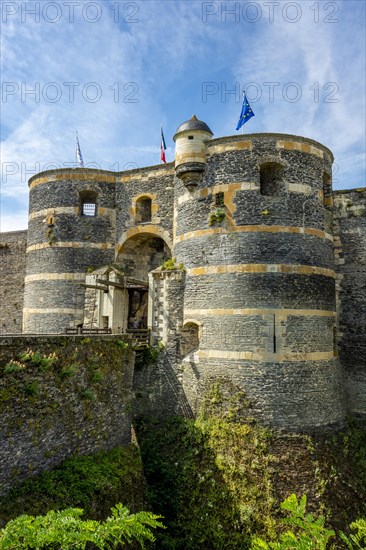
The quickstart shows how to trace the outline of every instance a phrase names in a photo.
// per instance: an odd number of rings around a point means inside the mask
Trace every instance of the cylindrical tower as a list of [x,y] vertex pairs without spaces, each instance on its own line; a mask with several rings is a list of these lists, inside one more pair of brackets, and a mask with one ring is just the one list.
[[214,380],[225,380],[244,391],[256,417],[274,426],[300,430],[342,425],[344,416],[340,370],[335,344],[335,275],[333,263],[333,243],[330,231],[330,202],[332,154],[326,147],[310,139],[284,134],[253,134],[210,140],[205,145],[207,162],[205,174],[194,190],[188,190],[180,180],[176,180],[174,257],[186,267],[186,282],[184,302],[184,324],[199,326],[200,341],[194,364],[188,361],[183,373],[184,390],[193,409],[197,409],[198,398]]
[[175,171],[177,178],[181,180],[187,189],[192,190],[199,184],[205,171],[207,150],[206,149],[206,142],[211,139],[213,134],[209,127],[203,122],[199,120],[194,114],[191,119],[181,124],[177,130],[173,138],[176,143],[175,164]]
[[85,289],[82,285],[85,281],[86,272],[94,268],[111,263],[114,258],[115,232],[115,173],[90,169],[80,168],[76,169],[61,169],[43,172],[32,177],[29,181],[30,194],[28,244],[26,262],[25,292],[23,318],[23,332],[45,333],[63,332],[66,328],[75,327],[83,322],[84,293]]

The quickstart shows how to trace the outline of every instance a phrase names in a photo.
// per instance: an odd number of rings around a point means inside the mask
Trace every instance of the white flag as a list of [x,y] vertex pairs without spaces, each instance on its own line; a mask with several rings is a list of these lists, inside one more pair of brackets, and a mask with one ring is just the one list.
[[84,164],[82,155],[78,138],[78,134],[76,131],[76,152],[75,154],[76,158],[76,162],[79,168],[80,167],[84,167]]

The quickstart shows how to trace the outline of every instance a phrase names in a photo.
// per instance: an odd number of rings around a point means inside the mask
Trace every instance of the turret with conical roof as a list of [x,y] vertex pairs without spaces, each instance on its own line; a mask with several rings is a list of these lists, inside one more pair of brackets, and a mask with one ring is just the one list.
[[212,138],[213,133],[205,122],[198,119],[194,114],[191,119],[181,124],[178,128],[173,138],[176,143],[175,166],[176,176],[183,181],[187,188],[191,189],[197,186],[198,182],[200,181],[205,170],[206,162],[206,142]]

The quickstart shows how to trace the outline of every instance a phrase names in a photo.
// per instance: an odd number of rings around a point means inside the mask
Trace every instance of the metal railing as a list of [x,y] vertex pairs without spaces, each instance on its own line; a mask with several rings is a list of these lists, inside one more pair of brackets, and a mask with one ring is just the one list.
[[65,334],[112,334],[112,329],[110,328],[92,328],[82,327],[78,327],[76,328],[66,328],[65,330]]

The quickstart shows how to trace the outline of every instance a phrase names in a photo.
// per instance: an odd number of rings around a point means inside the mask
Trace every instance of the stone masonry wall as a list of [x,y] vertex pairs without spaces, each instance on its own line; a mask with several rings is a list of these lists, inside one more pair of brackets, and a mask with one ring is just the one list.
[[[207,142],[207,168],[202,180],[194,191],[187,190],[181,182],[176,182],[176,230],[173,255],[186,267],[186,282],[184,292],[184,322],[193,321],[201,327],[199,349],[188,358],[184,358],[181,377],[185,395],[193,411],[197,411],[203,397],[218,379],[233,384],[249,398],[254,415],[264,423],[293,430],[321,429],[342,424],[344,416],[344,404],[340,367],[334,345],[335,309],[335,278],[332,236],[329,231],[328,200],[325,175],[331,173],[332,154],[320,144],[294,136],[265,134],[215,140]],[[282,176],[269,193],[264,184],[263,166],[275,167]]]
[[[83,322],[84,292],[82,284],[85,280],[85,273],[90,269],[111,263],[114,259],[115,227],[115,173],[78,169],[66,171],[60,170],[45,172],[30,179],[29,236],[24,301],[23,332],[50,333],[64,332],[67,327],[74,327]],[[82,207],[83,197],[89,193],[96,206],[96,216],[82,216]]]
[[[131,400],[134,358],[134,352],[128,348],[123,350],[115,337],[103,336],[87,338],[82,336],[56,337],[0,337],[0,494],[7,492],[14,484],[40,472],[51,468],[73,454],[88,454],[129,443],[131,435]],[[56,356],[53,365],[47,364],[47,357],[55,352]],[[13,367],[8,365],[13,361]],[[23,354],[28,353],[28,358]]]
[[344,378],[347,396],[348,408],[351,413],[366,417],[366,188],[334,192],[334,222],[335,256],[337,276],[337,307],[339,323],[338,342],[340,359],[344,372]]
[[157,345],[160,341],[165,348],[160,347],[160,352],[155,362],[144,362],[137,359],[134,380],[134,417],[144,417],[150,420],[154,417],[161,418],[171,415],[181,414],[185,416],[192,416],[192,412],[183,390],[182,383],[182,372],[180,358],[180,349],[183,313],[183,303],[182,298],[185,281],[185,274],[180,269],[168,271],[155,271],[150,274],[150,288],[154,288],[154,293],[151,297],[150,310],[153,344]]
[[[134,235],[134,230],[138,226],[149,234],[156,229],[160,233],[152,233],[158,236],[165,236],[172,239],[174,191],[174,173],[171,164],[166,164],[138,170],[134,170],[121,176],[116,186],[116,242],[121,243],[127,238]],[[145,197],[150,198],[152,202],[151,213],[151,221],[146,223],[140,224],[136,203],[139,197]]]
[[25,266],[27,239],[27,230],[23,231],[17,231],[0,233],[0,333],[20,333],[22,329]]

